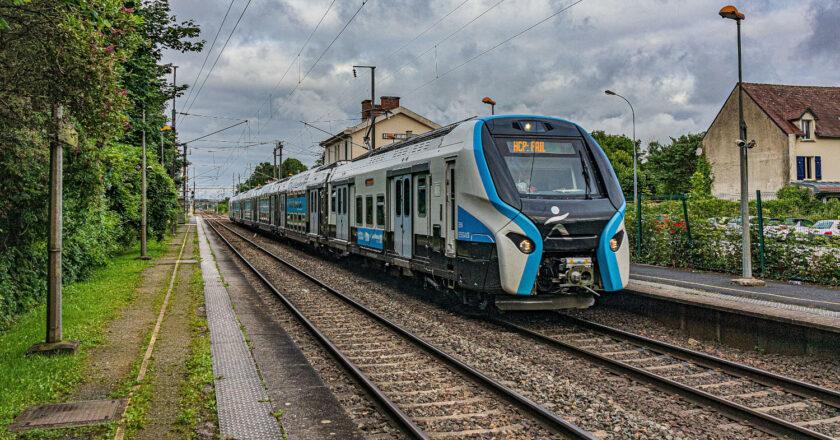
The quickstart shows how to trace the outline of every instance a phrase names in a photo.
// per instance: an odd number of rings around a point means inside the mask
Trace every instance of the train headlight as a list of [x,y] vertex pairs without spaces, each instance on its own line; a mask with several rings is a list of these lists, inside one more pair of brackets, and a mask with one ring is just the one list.
[[524,254],[529,254],[533,252],[535,248],[533,241],[527,238],[524,238],[524,239],[520,241],[518,246],[521,252],[526,253]]
[[533,253],[536,247],[534,242],[529,238],[523,235],[512,232],[507,234],[508,238],[516,244],[519,250],[525,254],[529,254]]
[[610,239],[609,244],[610,249],[614,252],[617,252],[623,240],[624,235],[624,231],[620,231],[617,233]]

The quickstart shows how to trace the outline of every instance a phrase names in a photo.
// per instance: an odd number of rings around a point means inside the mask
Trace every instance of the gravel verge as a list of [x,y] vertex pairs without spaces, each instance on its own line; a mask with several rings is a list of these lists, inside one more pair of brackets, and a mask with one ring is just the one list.
[[772,438],[762,432],[739,425],[722,416],[675,397],[616,375],[565,353],[500,330],[496,327],[480,320],[467,317],[439,307],[441,292],[420,292],[419,283],[405,278],[385,276],[380,269],[364,266],[358,259],[348,258],[337,263],[328,259],[318,258],[306,252],[258,235],[254,240],[311,273],[316,274],[329,284],[466,362],[601,438],[740,439],[745,438]]

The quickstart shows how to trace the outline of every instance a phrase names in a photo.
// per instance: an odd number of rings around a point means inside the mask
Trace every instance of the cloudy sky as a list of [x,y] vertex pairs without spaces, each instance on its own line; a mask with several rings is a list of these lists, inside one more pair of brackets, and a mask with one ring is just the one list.
[[[525,113],[563,117],[590,129],[631,135],[630,110],[623,100],[603,94],[609,88],[627,97],[635,106],[638,137],[645,143],[706,129],[737,80],[736,23],[718,17],[722,1],[689,0],[428,0],[282,0],[171,0],[173,12],[181,20],[192,19],[198,24],[207,43],[203,53],[168,53],[164,61],[178,64],[178,83],[194,86],[177,102],[177,109],[191,114],[177,119],[179,138],[184,142],[247,119],[247,123],[192,144],[190,178],[197,177],[198,197],[218,197],[237,174],[246,174],[248,166],[271,159],[273,141],[284,140],[284,157],[295,157],[310,166],[321,153],[317,143],[329,136],[300,122],[307,121],[330,133],[359,122],[360,101],[370,96],[369,72],[361,69],[354,79],[352,65],[376,65],[376,95],[400,95],[402,105],[441,124],[490,112],[481,100],[485,95],[497,100],[496,113]],[[742,26],[744,81],[804,85],[840,85],[840,2],[823,0],[797,2],[754,0],[736,5],[747,16]],[[544,20],[527,32],[509,39]]]

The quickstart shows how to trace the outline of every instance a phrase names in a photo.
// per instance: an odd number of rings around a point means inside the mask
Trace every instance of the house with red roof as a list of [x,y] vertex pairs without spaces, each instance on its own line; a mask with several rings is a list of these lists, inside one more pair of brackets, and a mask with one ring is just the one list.
[[[755,140],[755,147],[748,152],[749,187],[751,198],[755,198],[755,190],[762,190],[762,196],[772,196],[783,186],[794,184],[810,188],[818,196],[840,196],[840,87],[829,87],[744,83],[744,117],[747,127],[747,141]],[[712,194],[722,198],[735,198],[740,192],[740,176],[739,149],[734,142],[739,138],[738,119],[738,88],[736,84],[703,138],[703,148],[711,165],[714,178]]]

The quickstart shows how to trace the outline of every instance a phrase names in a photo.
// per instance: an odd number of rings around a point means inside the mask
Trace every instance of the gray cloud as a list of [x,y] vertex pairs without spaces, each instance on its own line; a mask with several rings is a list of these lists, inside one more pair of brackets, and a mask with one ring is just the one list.
[[[437,26],[390,58],[386,58],[464,0],[371,0],[300,85],[297,78],[306,73],[361,3],[338,0],[298,60],[297,52],[332,0],[254,0],[190,113],[247,118],[251,124],[212,137],[218,139],[286,142],[285,155],[311,164],[321,152],[316,143],[328,136],[297,121],[324,120],[315,125],[334,133],[359,117],[360,101],[370,96],[368,71],[361,71],[355,80],[350,69],[353,64],[377,64],[377,95],[401,95],[403,105],[442,124],[490,111],[480,98],[491,95],[498,103],[496,113],[535,113],[568,118],[588,129],[631,134],[629,109],[622,100],[602,94],[609,87],[632,101],[636,111],[638,136],[645,142],[705,130],[737,80],[735,24],[716,15],[722,5],[708,0],[687,2],[678,0],[588,0],[458,69],[440,76],[474,56],[569,4],[571,0],[506,0],[429,53],[410,61],[495,4],[499,0],[470,0]],[[771,0],[750,3],[743,26],[745,81],[824,85],[836,84],[840,57],[836,48],[840,7],[815,0],[805,4]],[[271,145],[231,150],[231,144],[201,143],[190,158],[200,176],[199,186],[229,186],[232,174],[243,173],[248,165],[271,159]],[[227,6],[227,1],[180,0],[172,5],[180,19],[192,18],[203,27],[203,38],[212,40]],[[192,138],[233,123],[227,120],[187,117],[178,123],[181,140]],[[192,82],[205,54],[171,54],[164,61],[179,64],[179,82]],[[247,0],[236,0],[209,63],[213,60]],[[278,82],[269,106],[260,107]],[[212,196],[219,192],[199,191],[199,196]],[[290,64],[288,76],[279,81]]]

